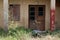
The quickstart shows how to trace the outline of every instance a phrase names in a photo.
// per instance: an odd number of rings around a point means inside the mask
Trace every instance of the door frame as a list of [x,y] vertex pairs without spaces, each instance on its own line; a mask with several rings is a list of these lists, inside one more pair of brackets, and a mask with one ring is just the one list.
[[[45,10],[44,14],[45,16],[46,14],[46,5],[28,5],[28,28],[30,28],[30,20],[29,16],[30,18],[29,11],[29,7],[32,6],[44,6],[44,12]],[[44,15],[44,25],[45,24],[45,17]],[[44,27],[46,30],[45,25],[44,26]]]

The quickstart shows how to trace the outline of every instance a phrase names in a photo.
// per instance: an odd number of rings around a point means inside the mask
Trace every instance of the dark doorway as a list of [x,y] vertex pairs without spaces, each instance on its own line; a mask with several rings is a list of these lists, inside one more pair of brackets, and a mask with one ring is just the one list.
[[37,30],[41,30],[41,31],[45,30],[45,5],[29,5],[29,28]]

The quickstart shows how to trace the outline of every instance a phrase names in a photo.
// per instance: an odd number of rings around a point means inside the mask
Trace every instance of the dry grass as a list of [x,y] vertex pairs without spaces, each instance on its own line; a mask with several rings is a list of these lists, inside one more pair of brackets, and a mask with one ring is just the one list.
[[59,30],[52,32],[47,32],[47,34],[43,36],[42,34],[41,37],[33,37],[31,34],[32,30],[23,28],[21,28],[17,27],[19,28],[9,29],[10,30],[6,33],[2,30],[0,30],[0,40],[60,40],[60,31]]
[[[0,30],[0,40],[60,40],[60,30],[56,30],[53,32],[48,31],[45,35],[46,36],[41,35],[41,37],[33,37],[31,34],[32,30],[23,28],[24,27],[20,28],[22,27],[17,27],[18,24],[16,23],[15,25],[14,22],[11,22],[9,25],[10,28],[9,29],[7,33],[5,33],[5,31],[1,29]],[[13,28],[14,27],[16,28]]]

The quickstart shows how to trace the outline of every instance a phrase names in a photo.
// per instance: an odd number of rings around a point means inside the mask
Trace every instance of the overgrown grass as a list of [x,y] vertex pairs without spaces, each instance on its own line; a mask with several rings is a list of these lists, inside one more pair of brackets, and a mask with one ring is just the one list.
[[[9,39],[9,40],[22,40],[25,35],[25,37],[28,36],[28,35],[32,30],[29,29],[26,29],[22,27],[13,28],[15,29],[11,28],[8,30],[8,32],[5,32],[3,29],[0,29],[0,37],[1,39],[6,40],[7,39],[7,40]],[[7,38],[5,39],[5,38]]]
[[[32,30],[30,29],[26,29],[23,27],[18,27],[14,28],[9,28],[8,32],[6,32],[2,29],[0,29],[0,40],[32,40],[32,38],[31,34]],[[52,32],[49,30],[45,33],[45,37],[48,35],[53,36],[57,35],[60,39],[60,30],[56,30]]]

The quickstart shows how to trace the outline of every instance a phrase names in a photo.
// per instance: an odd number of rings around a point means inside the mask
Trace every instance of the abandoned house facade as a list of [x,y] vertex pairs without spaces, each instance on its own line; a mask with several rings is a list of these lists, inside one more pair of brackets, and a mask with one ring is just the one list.
[[26,28],[36,29],[41,30],[45,30],[52,29],[50,30],[56,29],[60,29],[60,0],[0,0],[0,27],[5,28],[3,27],[8,27],[8,21],[16,21],[14,22],[18,24],[18,26],[24,26]]

